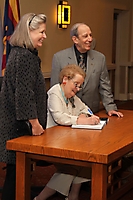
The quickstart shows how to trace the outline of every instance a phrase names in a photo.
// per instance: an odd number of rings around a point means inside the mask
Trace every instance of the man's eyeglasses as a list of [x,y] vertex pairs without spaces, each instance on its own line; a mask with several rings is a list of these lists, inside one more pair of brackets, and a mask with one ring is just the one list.
[[83,87],[79,84],[75,82],[73,82],[75,81],[71,79],[71,80],[75,86],[75,88],[81,90],[82,88]]

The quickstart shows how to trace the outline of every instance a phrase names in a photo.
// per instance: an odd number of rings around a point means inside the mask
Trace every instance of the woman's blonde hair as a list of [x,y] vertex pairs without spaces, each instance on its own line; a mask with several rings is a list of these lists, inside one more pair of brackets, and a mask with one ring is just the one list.
[[77,73],[78,74],[81,75],[85,80],[86,75],[82,68],[76,65],[72,64],[70,65],[68,65],[64,67],[61,71],[59,75],[59,82],[62,83],[63,82],[63,78],[66,77],[69,79],[73,79]]
[[10,44],[13,46],[18,46],[28,48],[32,50],[34,49],[32,42],[30,38],[29,31],[31,30],[35,30],[39,28],[40,24],[45,23],[46,23],[46,15],[42,14],[39,14],[37,15],[33,13],[30,13],[23,15],[16,27],[14,31],[14,32],[10,38]]

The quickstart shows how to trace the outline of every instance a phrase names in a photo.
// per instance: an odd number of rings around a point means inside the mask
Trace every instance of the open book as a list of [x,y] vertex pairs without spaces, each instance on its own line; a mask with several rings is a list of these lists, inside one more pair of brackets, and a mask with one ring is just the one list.
[[103,126],[108,122],[105,120],[106,121],[100,120],[100,123],[96,125],[73,125],[70,127],[75,128],[87,129],[91,129],[100,130],[104,127]]

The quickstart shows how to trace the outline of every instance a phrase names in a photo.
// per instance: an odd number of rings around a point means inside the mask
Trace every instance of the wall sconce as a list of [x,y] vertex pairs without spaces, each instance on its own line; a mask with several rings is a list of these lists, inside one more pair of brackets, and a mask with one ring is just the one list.
[[59,1],[59,4],[57,6],[57,23],[59,28],[63,28],[64,29],[68,27],[66,26],[70,24],[70,4],[69,6],[67,1]]

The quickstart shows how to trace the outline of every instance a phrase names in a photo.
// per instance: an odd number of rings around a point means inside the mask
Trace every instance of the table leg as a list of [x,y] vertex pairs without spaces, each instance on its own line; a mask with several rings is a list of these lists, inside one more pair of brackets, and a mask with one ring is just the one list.
[[18,152],[16,152],[16,200],[30,200],[31,196],[30,198],[30,187],[31,185],[30,186],[31,172],[31,166],[30,159],[29,159],[26,157],[26,153]]
[[107,200],[107,165],[95,163],[93,164],[92,165],[92,176],[91,191],[91,200]]

